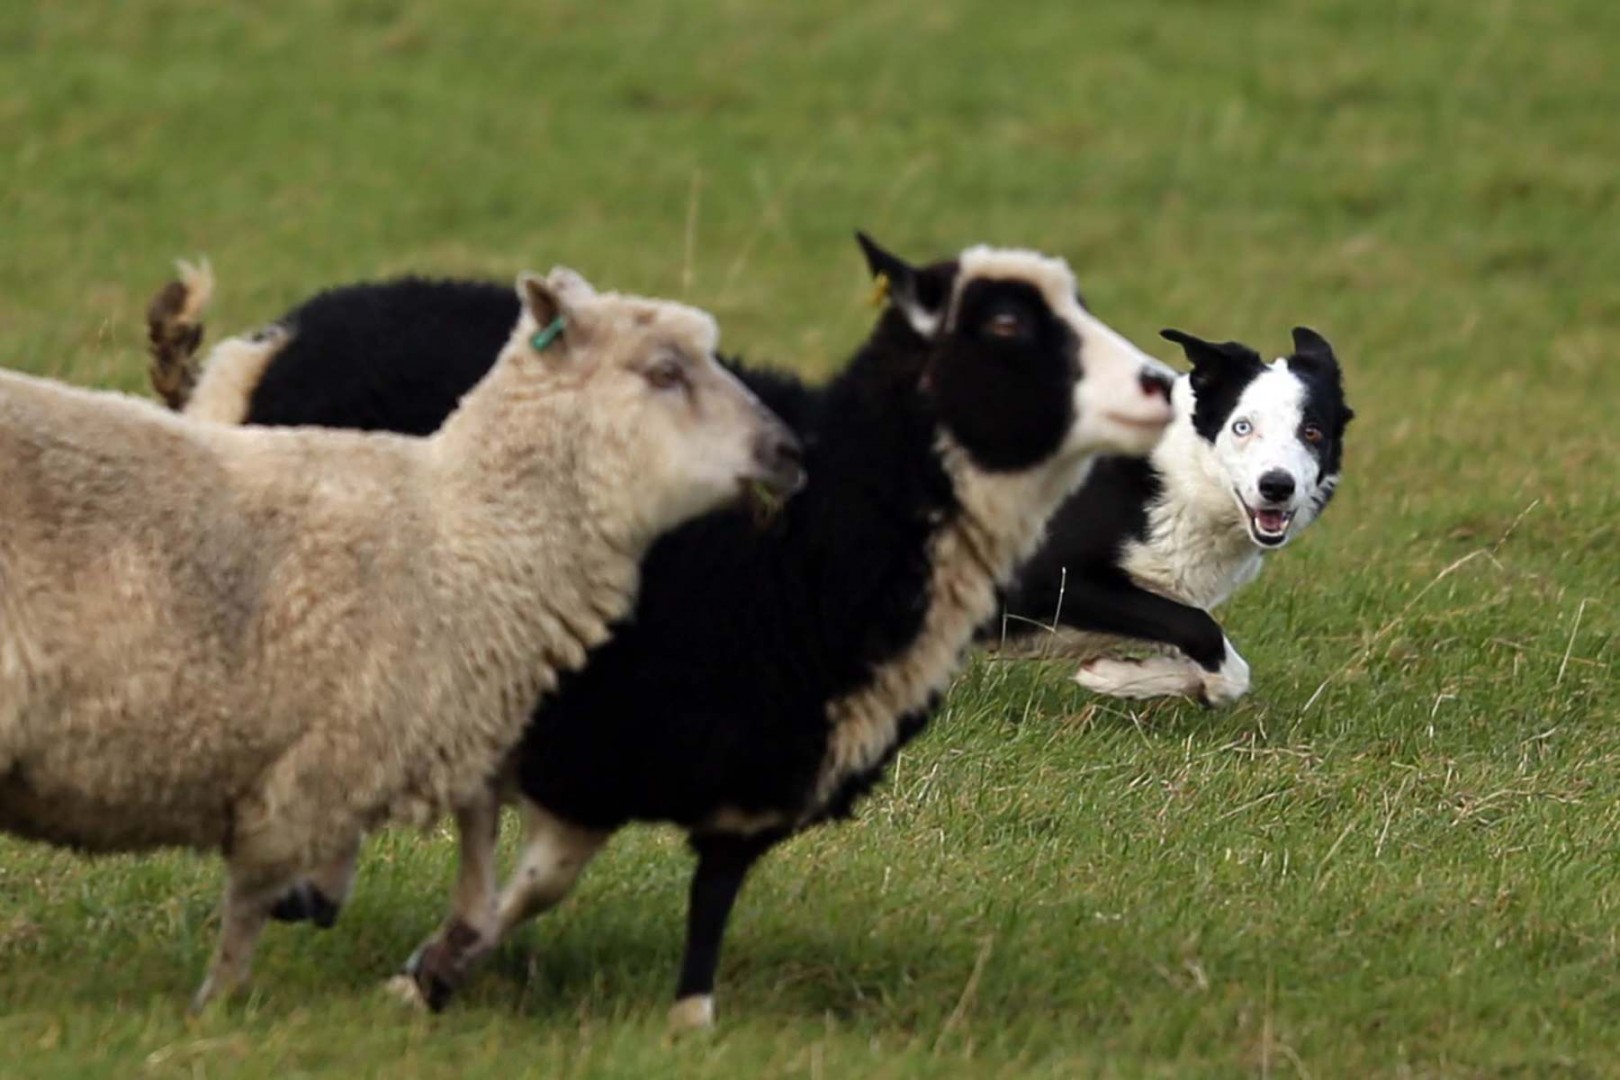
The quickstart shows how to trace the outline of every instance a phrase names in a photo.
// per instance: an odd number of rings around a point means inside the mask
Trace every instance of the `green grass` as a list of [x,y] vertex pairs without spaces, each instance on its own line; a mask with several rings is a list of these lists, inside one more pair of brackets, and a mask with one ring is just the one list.
[[687,298],[717,311],[730,347],[818,372],[840,362],[871,320],[852,226],[920,259],[978,240],[1035,245],[1071,258],[1097,311],[1143,344],[1167,323],[1277,351],[1296,322],[1318,326],[1340,347],[1356,409],[1345,484],[1328,518],[1223,614],[1257,676],[1254,694],[1232,710],[1101,704],[1065,682],[1063,667],[978,662],[857,824],[802,837],[764,863],[739,908],[721,977],[718,1036],[665,1047],[661,1023],[677,957],[687,859],[670,833],[639,829],[620,838],[565,908],[508,946],[451,1012],[432,1020],[400,1014],[375,988],[440,914],[452,856],[446,837],[391,833],[371,848],[355,904],[335,932],[270,931],[250,999],[197,1025],[182,1016],[210,946],[218,864],[184,856],[89,861],[37,847],[0,843],[0,1066],[5,1076],[290,1074],[828,1076],[1039,1075],[1599,1075],[1620,1073],[1619,693],[1616,680],[1620,329],[1620,8],[1603,0],[1238,0],[969,5],[912,0],[571,4],[540,0],[67,3],[13,0],[0,16],[0,363],[128,389],[142,386],[141,309],[175,254],[209,253],[222,284],[216,327],[260,322],[318,285],[411,269],[499,275],[566,261],[615,286]]

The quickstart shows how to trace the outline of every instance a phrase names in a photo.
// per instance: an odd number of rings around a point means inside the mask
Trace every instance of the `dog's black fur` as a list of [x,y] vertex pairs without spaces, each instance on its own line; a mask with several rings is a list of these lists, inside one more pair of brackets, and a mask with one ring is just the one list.
[[1225,637],[1220,625],[1204,609],[1178,601],[1135,583],[1120,563],[1126,546],[1147,539],[1149,506],[1163,495],[1162,477],[1148,460],[1110,457],[1099,460],[1081,489],[1068,500],[1050,522],[1047,539],[1003,595],[1003,618],[983,628],[979,637],[984,641],[1041,636],[1053,623],[1076,631],[1109,634],[1173,646],[1206,669],[1215,672],[1226,658]]

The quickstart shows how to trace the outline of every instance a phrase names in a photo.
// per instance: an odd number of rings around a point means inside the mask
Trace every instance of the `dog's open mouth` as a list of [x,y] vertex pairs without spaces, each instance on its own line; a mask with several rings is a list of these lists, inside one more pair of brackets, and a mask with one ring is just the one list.
[[1253,509],[1245,504],[1251,535],[1255,542],[1263,546],[1276,546],[1285,541],[1294,516],[1294,512],[1277,509]]

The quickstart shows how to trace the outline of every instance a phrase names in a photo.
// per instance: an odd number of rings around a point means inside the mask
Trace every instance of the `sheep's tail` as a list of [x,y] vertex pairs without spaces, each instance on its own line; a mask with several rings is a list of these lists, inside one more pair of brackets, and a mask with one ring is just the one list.
[[200,373],[199,349],[203,336],[203,313],[213,294],[214,280],[208,261],[202,258],[196,265],[181,259],[176,264],[178,278],[165,284],[153,297],[146,310],[150,357],[149,378],[154,392],[173,410],[182,412],[190,399]]

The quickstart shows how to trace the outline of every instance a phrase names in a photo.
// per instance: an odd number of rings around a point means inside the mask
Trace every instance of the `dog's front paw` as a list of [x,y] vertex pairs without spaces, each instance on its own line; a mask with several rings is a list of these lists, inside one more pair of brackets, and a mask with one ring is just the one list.
[[1250,667],[1227,639],[1225,643],[1226,658],[1215,672],[1202,672],[1201,687],[1203,700],[1210,705],[1221,706],[1234,702],[1246,694],[1250,688],[1251,682]]
[[1165,656],[1136,660],[1107,657],[1093,659],[1082,665],[1074,677],[1075,682],[1094,693],[1125,699],[1145,699],[1166,696],[1198,696],[1204,689],[1204,680],[1200,668],[1185,659]]

